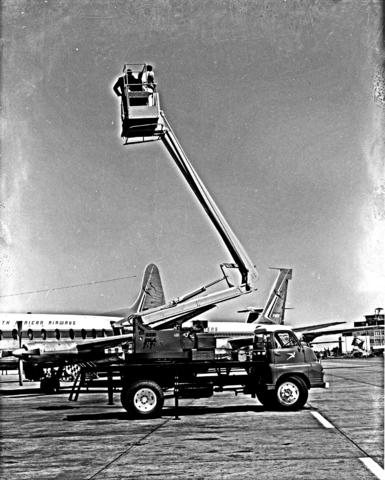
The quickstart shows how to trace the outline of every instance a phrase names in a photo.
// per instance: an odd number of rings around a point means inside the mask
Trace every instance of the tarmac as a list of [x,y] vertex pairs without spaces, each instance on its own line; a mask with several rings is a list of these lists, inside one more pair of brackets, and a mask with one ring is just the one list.
[[328,359],[323,362],[330,389],[314,389],[310,391],[308,402],[303,410],[292,412],[266,411],[256,400],[247,395],[235,395],[231,392],[216,393],[212,398],[179,400],[179,410],[175,411],[173,398],[167,399],[160,419],[130,420],[121,405],[119,391],[114,391],[114,405],[108,405],[107,391],[103,389],[90,389],[81,393],[76,403],[68,400],[70,383],[58,394],[44,395],[39,392],[37,383],[25,382],[23,387],[18,386],[16,374],[0,376],[1,430],[1,449],[0,478],[16,480],[27,479],[97,480],[128,479],[298,479],[385,479],[384,468],[384,358]]

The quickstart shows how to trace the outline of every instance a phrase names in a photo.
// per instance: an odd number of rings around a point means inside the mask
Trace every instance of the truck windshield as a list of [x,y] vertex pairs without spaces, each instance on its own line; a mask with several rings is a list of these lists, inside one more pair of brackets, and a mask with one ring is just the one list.
[[284,331],[280,332],[276,332],[275,335],[279,343],[282,348],[288,348],[292,347],[299,346],[299,343],[297,339],[293,333],[289,331]]

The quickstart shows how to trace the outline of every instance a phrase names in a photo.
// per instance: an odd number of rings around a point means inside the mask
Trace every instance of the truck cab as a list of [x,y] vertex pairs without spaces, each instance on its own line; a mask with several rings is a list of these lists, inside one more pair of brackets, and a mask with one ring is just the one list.
[[253,357],[265,355],[267,368],[265,368],[263,381],[248,387],[250,393],[255,393],[262,404],[268,407],[276,407],[292,409],[302,407],[306,402],[309,388],[324,388],[328,386],[324,381],[323,369],[311,347],[303,345],[291,329],[282,325],[275,325],[260,325],[256,330],[253,342]]

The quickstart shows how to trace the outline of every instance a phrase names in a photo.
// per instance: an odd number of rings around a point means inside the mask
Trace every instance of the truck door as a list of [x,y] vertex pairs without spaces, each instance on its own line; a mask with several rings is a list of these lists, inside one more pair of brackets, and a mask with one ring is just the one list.
[[304,352],[302,347],[299,341],[293,332],[286,330],[276,331],[274,334],[274,343],[272,353],[272,362],[275,363],[293,364],[298,363],[304,363]]

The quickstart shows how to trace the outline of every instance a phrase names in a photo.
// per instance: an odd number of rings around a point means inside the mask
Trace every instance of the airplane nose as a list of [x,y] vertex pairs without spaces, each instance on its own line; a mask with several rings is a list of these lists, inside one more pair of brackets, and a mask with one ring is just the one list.
[[12,350],[12,355],[18,358],[21,358],[26,356],[35,355],[40,355],[40,349],[35,349],[29,350],[24,348],[20,348],[13,351]]
[[13,351],[12,350],[12,355],[19,358],[23,356],[26,352],[26,350],[22,348],[18,348],[20,349],[17,349]]

